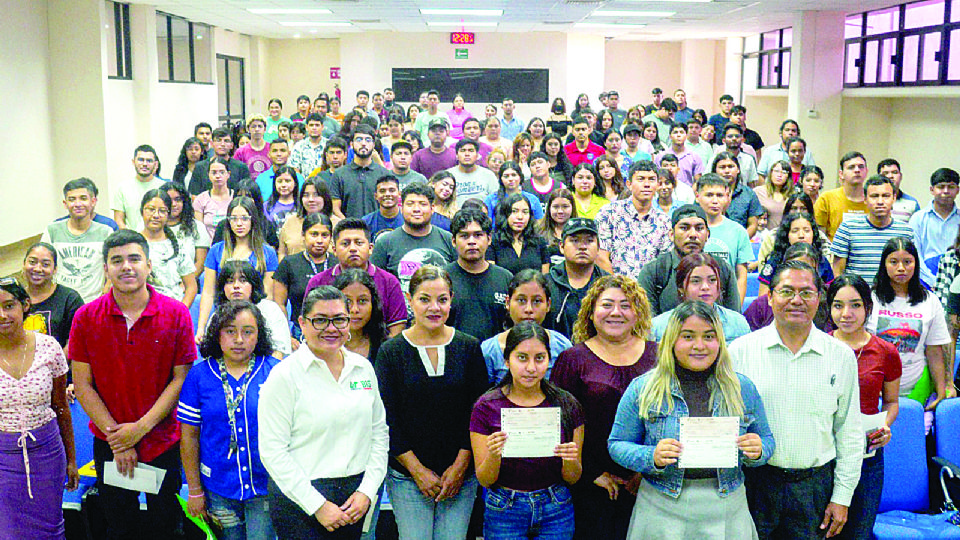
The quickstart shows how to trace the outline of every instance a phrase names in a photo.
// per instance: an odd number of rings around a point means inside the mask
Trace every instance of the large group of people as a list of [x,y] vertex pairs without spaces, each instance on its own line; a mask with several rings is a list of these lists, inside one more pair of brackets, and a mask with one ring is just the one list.
[[[388,495],[401,539],[628,538],[870,538],[883,484],[883,448],[895,435],[899,398],[917,399],[932,414],[940,400],[955,397],[953,367],[960,303],[958,173],[943,167],[930,176],[932,202],[924,208],[902,191],[900,164],[887,158],[870,177],[864,155],[849,151],[838,162],[839,187],[820,193],[826,181],[793,120],[785,120],[771,146],[746,125],[746,109],[724,94],[714,115],[687,105],[685,91],[623,110],[616,91],[603,92],[596,110],[582,93],[571,112],[558,97],[543,118],[518,119],[510,97],[474,116],[458,94],[447,112],[432,89],[404,109],[391,89],[356,94],[356,108],[343,112],[339,96],[299,96],[295,114],[285,119],[279,98],[236,130],[201,123],[183,144],[171,181],[161,178],[157,152],[147,144],[133,150],[133,175],[114,190],[111,218],[97,213],[98,186],[88,178],[72,179],[62,187],[67,216],[50,224],[25,256],[20,276],[0,279],[0,524],[4,537],[63,538],[62,490],[78,486],[75,437],[68,403],[74,396],[90,419],[96,481],[109,539],[176,538],[186,519],[176,498],[186,478],[186,514],[215,524],[227,539],[375,538],[380,500]],[[118,480],[145,471],[162,474],[141,518],[137,493]],[[860,415],[887,414],[882,426],[865,434]],[[703,452],[703,435],[727,449],[723,456]],[[760,285],[756,296],[747,296],[751,271]]]

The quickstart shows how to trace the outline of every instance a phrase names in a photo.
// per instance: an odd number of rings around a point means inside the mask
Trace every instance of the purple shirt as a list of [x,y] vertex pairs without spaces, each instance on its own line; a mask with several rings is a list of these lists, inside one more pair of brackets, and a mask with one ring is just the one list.
[[256,178],[265,171],[271,168],[272,162],[269,157],[270,144],[265,144],[264,148],[259,151],[254,150],[249,143],[236,151],[233,157],[247,165],[250,173],[251,178]]
[[[406,321],[407,313],[406,306],[399,280],[388,272],[368,263],[367,272],[372,277],[378,292],[384,315],[385,324],[389,326],[398,322]],[[304,294],[304,298],[316,287],[324,285],[332,285],[336,276],[342,272],[342,265],[338,264],[331,268],[313,276],[308,283]]]
[[445,170],[457,165],[456,151],[451,148],[445,148],[444,151],[438,154],[433,152],[428,146],[419,150],[413,155],[410,166],[411,169],[423,175],[429,180],[435,173],[440,171]]
[[465,121],[474,116],[470,112],[463,108],[459,113],[454,108],[445,113],[450,120],[451,126],[449,132],[450,137],[459,140],[463,138],[463,125]]
[[627,480],[634,474],[614,462],[608,453],[607,444],[621,396],[634,379],[650,370],[656,364],[657,352],[657,342],[647,340],[643,354],[634,364],[623,366],[614,366],[601,359],[586,344],[579,344],[561,353],[554,366],[550,380],[572,394],[581,403],[586,420],[586,426],[583,453],[583,481],[590,483],[605,471]]
[[[547,458],[502,458],[499,473],[495,486],[522,491],[534,491],[544,489],[563,482],[562,473],[562,460],[556,456]],[[522,408],[505,397],[500,389],[495,389],[481,396],[474,405],[470,422],[470,432],[487,435],[500,431],[501,425],[501,410],[505,408]],[[584,425],[584,419],[581,411],[567,411],[571,417],[567,427],[561,427],[561,442],[571,442],[574,428]],[[550,407],[555,406],[545,400],[535,407]]]
[[682,182],[687,185],[693,187],[694,177],[701,175],[705,172],[704,164],[700,156],[685,148],[684,152],[679,154],[675,153],[671,147],[658,154],[654,160],[659,168],[663,156],[666,154],[671,154],[676,156],[678,161],[679,172],[675,181]]

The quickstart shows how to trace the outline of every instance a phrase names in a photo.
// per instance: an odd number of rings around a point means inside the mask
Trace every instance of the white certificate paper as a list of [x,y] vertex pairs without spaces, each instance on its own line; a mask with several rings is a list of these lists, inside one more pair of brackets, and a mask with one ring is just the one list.
[[870,443],[869,436],[875,431],[886,425],[887,412],[882,410],[879,414],[867,415],[861,414],[862,427],[865,433],[864,451],[863,458],[872,457],[875,455],[876,449],[870,450]]
[[680,441],[682,448],[678,464],[679,468],[730,468],[737,467],[739,455],[737,443],[739,432],[739,417],[681,417],[680,422]]
[[158,493],[166,473],[166,470],[145,464],[139,463],[135,466],[133,478],[120,474],[115,461],[109,461],[104,463],[104,483],[110,485],[134,491],[149,493],[154,495]]
[[553,457],[555,448],[561,441],[561,410],[557,407],[536,407],[532,408],[501,408],[501,430],[508,434],[502,454],[504,458],[520,458]]

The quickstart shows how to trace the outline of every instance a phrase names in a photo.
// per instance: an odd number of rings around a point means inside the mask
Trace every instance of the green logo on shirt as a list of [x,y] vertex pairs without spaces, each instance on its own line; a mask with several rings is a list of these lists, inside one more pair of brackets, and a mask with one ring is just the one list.
[[355,381],[350,383],[350,390],[372,390],[373,386],[371,380],[365,380],[361,381]]

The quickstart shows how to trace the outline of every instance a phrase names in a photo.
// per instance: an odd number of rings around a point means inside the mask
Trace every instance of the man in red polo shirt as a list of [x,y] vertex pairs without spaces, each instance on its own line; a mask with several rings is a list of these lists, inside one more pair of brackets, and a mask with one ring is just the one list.
[[[130,230],[120,230],[110,235],[103,243],[104,269],[112,287],[110,291],[80,309],[75,316],[70,337],[76,397],[91,419],[90,428],[94,436],[94,457],[97,474],[97,485],[107,523],[107,539],[170,539],[179,527],[181,511],[175,496],[181,486],[181,470],[178,445],[180,434],[174,411],[182,384],[190,367],[197,357],[190,314],[184,305],[158,293],[145,282],[151,270],[147,242],[141,234]],[[104,483],[105,462],[115,462],[118,473],[132,478],[137,463],[145,463],[167,471],[157,495],[147,494],[146,520],[140,517],[137,492]]]
[[605,153],[605,149],[590,140],[589,137],[592,129],[587,119],[583,116],[575,117],[573,127],[574,141],[564,146],[564,151],[569,159],[572,167],[584,162],[591,163]]

